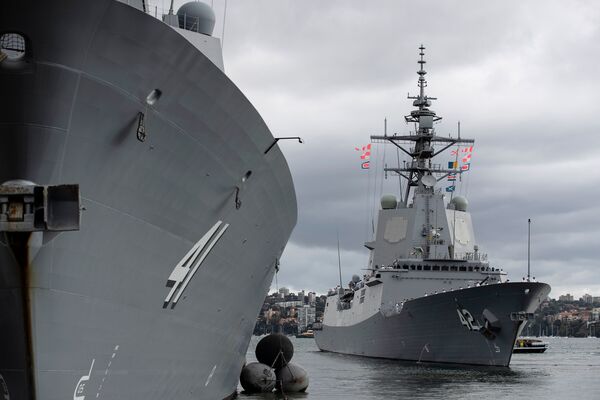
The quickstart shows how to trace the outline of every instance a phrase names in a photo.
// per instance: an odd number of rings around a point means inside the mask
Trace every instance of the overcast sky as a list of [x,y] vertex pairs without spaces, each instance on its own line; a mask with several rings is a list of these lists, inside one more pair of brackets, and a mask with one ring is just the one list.
[[[289,141],[280,142],[293,176],[298,198],[298,222],[282,258],[278,284],[295,290],[306,289],[323,293],[338,282],[336,230],[340,236],[344,282],[367,265],[368,255],[362,244],[368,237],[373,205],[378,205],[380,193],[398,193],[397,177],[382,180],[380,172],[375,190],[375,170],[361,171],[359,156],[353,147],[368,143],[370,134],[383,134],[383,119],[388,118],[388,133],[407,133],[409,128],[402,118],[413,108],[405,95],[417,92],[418,47],[422,42],[426,48],[428,95],[440,98],[431,107],[444,119],[435,127],[438,135],[456,134],[456,122],[461,120],[461,135],[476,139],[470,172],[459,190],[468,197],[479,248],[489,255],[490,264],[507,270],[510,280],[520,280],[527,272],[527,217],[532,219],[532,275],[552,286],[551,298],[567,292],[580,296],[586,292],[600,297],[600,156],[600,121],[595,114],[600,104],[600,3],[596,1],[365,1],[227,0],[223,61],[228,75],[257,108],[275,136],[301,136],[306,144]],[[214,35],[222,37],[224,0],[213,0],[218,20]],[[373,163],[382,164],[384,150],[381,144],[373,151]],[[385,151],[386,163],[394,162],[397,152],[389,148]]]

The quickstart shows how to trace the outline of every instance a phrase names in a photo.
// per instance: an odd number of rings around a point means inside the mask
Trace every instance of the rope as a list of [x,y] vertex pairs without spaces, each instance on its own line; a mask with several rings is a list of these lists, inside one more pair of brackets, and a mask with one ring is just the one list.
[[[279,338],[280,349],[279,352],[270,367],[273,369],[275,369],[274,367],[278,360],[280,356],[285,363],[285,365],[283,368],[287,367],[290,373],[295,380],[295,378],[289,366],[289,362],[285,357],[282,350],[281,349],[282,347],[281,338]],[[283,385],[282,380],[276,378],[276,388],[280,391],[284,398],[285,399],[287,399],[283,389]]]

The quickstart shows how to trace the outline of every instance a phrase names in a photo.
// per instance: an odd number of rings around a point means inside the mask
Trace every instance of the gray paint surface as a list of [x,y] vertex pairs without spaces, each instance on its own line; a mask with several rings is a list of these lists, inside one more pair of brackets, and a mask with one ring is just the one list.
[[[513,312],[533,312],[549,292],[551,287],[542,283],[503,283],[453,291],[420,298],[406,302],[398,315],[384,316],[382,312],[375,314],[368,319],[350,327],[336,327],[324,325],[322,330],[315,331],[315,340],[320,350],[365,356],[423,362],[467,364],[505,367],[509,365],[516,336],[522,328],[521,323],[512,321],[509,315]],[[468,330],[460,321],[457,312],[459,306],[469,311],[480,326],[484,326],[483,311],[487,309],[497,316],[500,322],[500,328],[493,339],[486,338],[482,333]],[[335,301],[337,296],[329,296],[328,301]]]
[[[274,139],[253,106],[222,72],[180,35],[161,22],[125,4],[107,0],[58,0],[49,2],[9,1],[0,15],[0,32],[21,32],[27,39],[29,53],[21,64],[0,63],[0,140],[0,182],[21,178],[40,184],[79,183],[82,199],[81,231],[50,236],[44,233],[43,243],[29,260],[17,259],[5,236],[0,247],[0,305],[3,315],[0,346],[0,371],[12,398],[61,399],[78,397],[114,399],[223,398],[234,392],[256,316],[272,278],[275,265],[296,222],[296,199],[287,163],[276,145],[267,155],[263,153]],[[182,257],[219,220],[230,225],[196,272],[176,306],[163,308],[168,277]],[[148,137],[144,143],[136,140],[137,112],[144,112]],[[145,105],[146,96],[156,87],[163,93],[153,107]],[[76,384],[89,373],[89,379],[78,394]],[[234,205],[236,186],[242,203],[239,211]],[[247,171],[253,171],[247,182],[240,181]]]

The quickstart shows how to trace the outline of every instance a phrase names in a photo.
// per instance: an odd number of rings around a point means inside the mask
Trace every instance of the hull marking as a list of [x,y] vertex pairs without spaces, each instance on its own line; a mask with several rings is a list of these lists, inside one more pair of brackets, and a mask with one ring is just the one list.
[[182,294],[202,263],[214,246],[225,232],[230,224],[225,224],[221,221],[218,221],[190,250],[175,267],[168,278],[167,286],[172,286],[164,301],[163,308],[166,308],[172,299],[172,308],[174,308]]
[[217,367],[217,365],[215,364],[212,369],[209,375],[208,375],[207,379],[205,383],[205,388],[209,384],[212,378]]
[[95,398],[99,398],[101,394],[101,393],[108,376],[110,368],[117,354],[119,349],[119,345],[116,345],[113,350],[113,352],[110,358],[109,359],[107,367],[104,372],[101,382],[97,390]]
[[88,374],[81,377],[77,383],[74,392],[73,396],[73,400],[85,400],[85,395],[83,394],[85,391],[86,384],[90,379],[95,360],[96,359],[92,359],[91,365]]
[[481,327],[475,322],[475,320],[472,315],[468,310],[463,308],[457,307],[457,311],[459,319],[462,325],[463,325],[468,329],[472,331],[480,331]]

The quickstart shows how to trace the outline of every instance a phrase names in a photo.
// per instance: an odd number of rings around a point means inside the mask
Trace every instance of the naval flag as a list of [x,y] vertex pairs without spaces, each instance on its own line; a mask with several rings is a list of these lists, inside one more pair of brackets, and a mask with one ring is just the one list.
[[361,152],[361,156],[360,157],[363,162],[361,162],[361,169],[369,169],[370,165],[371,145],[372,144],[370,144],[359,147],[355,147],[355,150]]

